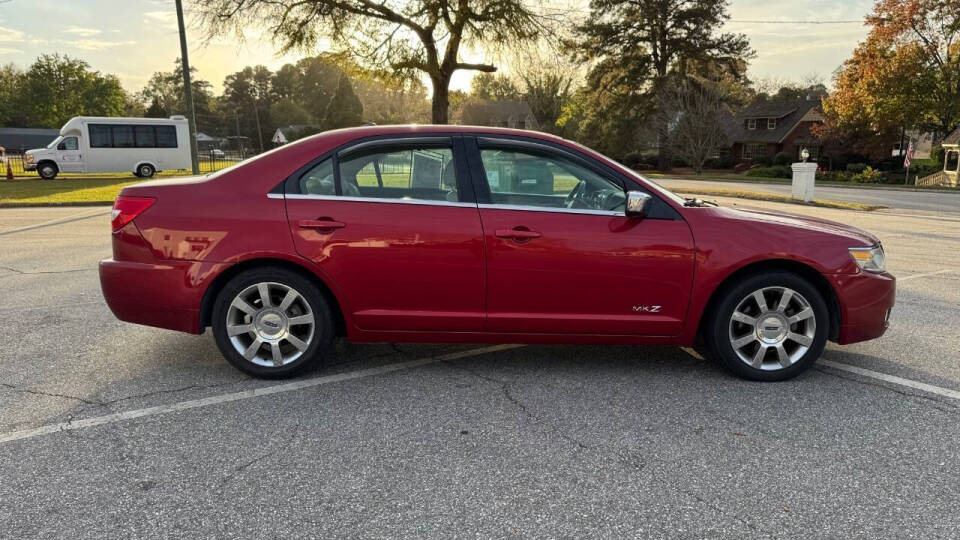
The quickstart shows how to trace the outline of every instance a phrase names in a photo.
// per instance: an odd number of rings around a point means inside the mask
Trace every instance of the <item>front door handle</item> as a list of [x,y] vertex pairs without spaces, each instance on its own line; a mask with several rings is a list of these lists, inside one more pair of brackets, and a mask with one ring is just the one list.
[[495,237],[511,239],[518,241],[525,241],[541,237],[541,233],[524,228],[518,228],[511,229],[499,229],[495,231]]
[[300,220],[298,224],[300,228],[326,230],[340,229],[346,227],[346,223],[335,221],[328,218],[327,219],[311,220]]

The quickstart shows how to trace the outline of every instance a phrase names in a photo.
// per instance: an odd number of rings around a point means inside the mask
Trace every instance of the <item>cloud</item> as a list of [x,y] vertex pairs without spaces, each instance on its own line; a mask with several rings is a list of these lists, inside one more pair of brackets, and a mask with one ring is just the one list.
[[23,52],[22,50],[11,48],[0,47],[0,54],[22,54]]
[[133,45],[137,43],[134,41],[110,41],[94,39],[77,39],[68,43],[75,48],[90,51],[101,51],[118,47]]
[[23,32],[13,29],[4,27],[0,27],[0,42],[23,42],[25,38],[25,34]]
[[72,26],[62,31],[64,33],[76,35],[82,37],[91,37],[102,33],[102,30],[90,28],[86,28],[74,26]]
[[144,13],[144,21],[147,25],[158,26],[169,29],[176,29],[177,27],[176,15],[173,11],[168,10],[166,11],[150,11]]

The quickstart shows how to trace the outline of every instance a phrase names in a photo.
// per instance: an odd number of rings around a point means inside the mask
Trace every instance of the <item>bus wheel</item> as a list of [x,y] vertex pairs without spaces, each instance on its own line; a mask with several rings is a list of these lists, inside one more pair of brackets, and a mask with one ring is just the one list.
[[59,172],[57,167],[55,163],[49,162],[43,162],[37,165],[37,169],[39,176],[43,179],[47,180],[51,180],[55,178]]
[[150,178],[155,174],[155,170],[153,166],[146,163],[138,165],[135,174],[142,178]]

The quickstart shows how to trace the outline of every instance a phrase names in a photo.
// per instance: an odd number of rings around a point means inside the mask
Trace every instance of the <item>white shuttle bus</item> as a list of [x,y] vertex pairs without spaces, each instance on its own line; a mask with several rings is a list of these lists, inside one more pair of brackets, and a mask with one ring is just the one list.
[[45,148],[26,151],[24,168],[37,171],[43,179],[54,179],[59,172],[72,173],[130,172],[139,177],[148,178],[162,170],[191,169],[189,130],[186,118],[182,116],[173,116],[169,119],[106,117],[74,117],[63,126],[58,137]]

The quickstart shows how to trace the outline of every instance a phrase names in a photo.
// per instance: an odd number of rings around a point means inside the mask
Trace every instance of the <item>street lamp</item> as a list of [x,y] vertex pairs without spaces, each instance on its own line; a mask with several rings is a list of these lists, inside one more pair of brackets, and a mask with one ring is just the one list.
[[804,147],[801,152],[800,156],[803,162],[807,162],[808,158],[810,157],[810,153],[808,149]]

